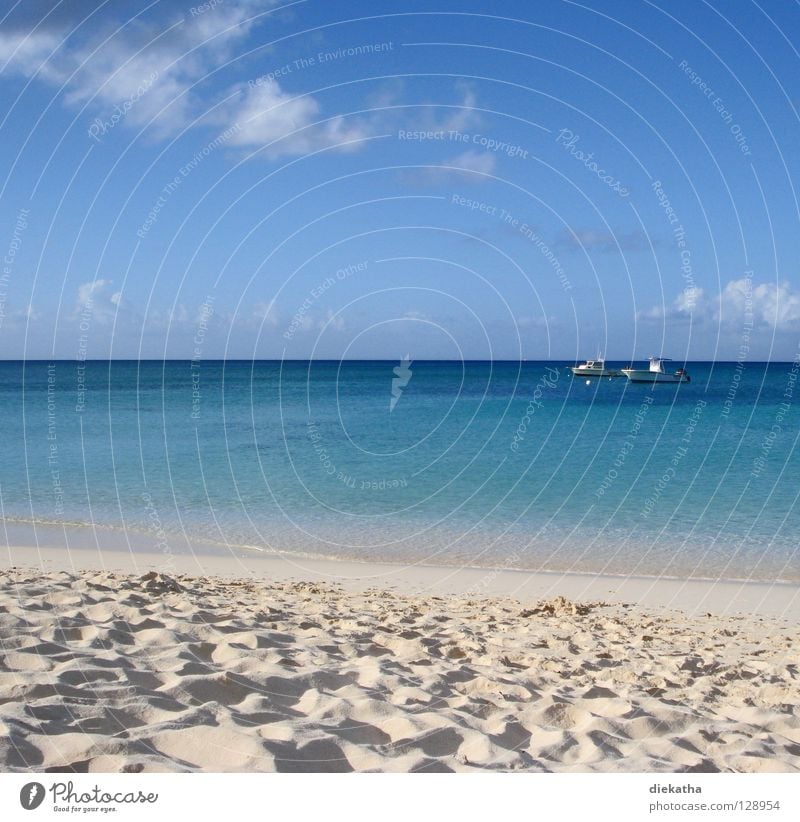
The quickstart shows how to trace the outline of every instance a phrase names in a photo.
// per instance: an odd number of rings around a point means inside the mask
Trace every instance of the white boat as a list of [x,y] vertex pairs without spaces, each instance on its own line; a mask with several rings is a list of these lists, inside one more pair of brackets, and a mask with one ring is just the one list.
[[664,367],[664,362],[671,362],[670,358],[658,357],[650,357],[649,360],[650,365],[648,370],[628,368],[626,369],[621,369],[621,373],[627,377],[631,382],[655,383],[656,382],[673,383],[690,382],[690,377],[682,367],[673,372],[667,372]]
[[580,377],[619,377],[621,373],[617,370],[607,369],[601,354],[596,359],[587,361],[576,366],[569,367],[574,375]]

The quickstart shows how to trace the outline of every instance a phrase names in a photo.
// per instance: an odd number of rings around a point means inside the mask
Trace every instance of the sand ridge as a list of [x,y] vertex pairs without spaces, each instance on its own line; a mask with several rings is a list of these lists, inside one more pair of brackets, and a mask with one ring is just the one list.
[[380,587],[350,592],[333,583],[251,580],[148,573],[143,576],[102,571],[65,572],[12,568],[0,574],[0,766],[3,770],[146,771],[782,771],[800,771],[800,658],[797,629],[757,616],[696,616],[599,601],[575,603],[562,597],[524,604],[508,598],[400,594]]

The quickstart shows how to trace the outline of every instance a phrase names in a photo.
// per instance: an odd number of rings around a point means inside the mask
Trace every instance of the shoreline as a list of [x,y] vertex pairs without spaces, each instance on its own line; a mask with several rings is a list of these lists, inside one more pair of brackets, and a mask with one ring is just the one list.
[[[708,591],[721,586],[730,592],[734,588],[747,591],[744,608],[759,607],[755,595],[757,591],[770,597],[778,589],[778,604],[767,606],[771,614],[788,607],[800,622],[800,577],[764,577],[692,575],[692,570],[672,569],[668,575],[649,569],[631,574],[616,569],[596,571],[584,568],[529,568],[505,565],[503,555],[498,556],[493,564],[477,565],[459,564],[453,557],[439,563],[438,558],[367,558],[363,556],[303,550],[303,545],[282,549],[279,540],[267,547],[258,544],[234,543],[183,531],[155,533],[151,527],[138,524],[114,525],[103,522],[64,521],[0,515],[5,552],[39,550],[86,557],[102,551],[110,556],[117,556],[116,567],[132,568],[127,558],[120,567],[117,555],[146,557],[150,568],[157,566],[157,558],[176,557],[183,569],[196,557],[211,562],[217,571],[227,573],[231,563],[261,559],[282,561],[302,567],[309,566],[315,574],[322,568],[330,569],[322,573],[338,576],[336,568],[347,569],[347,576],[369,574],[372,567],[381,576],[391,575],[402,568],[401,579],[407,578],[407,571],[419,578],[438,579],[450,572],[460,577],[466,575],[527,577],[540,580],[536,590],[543,590],[545,579],[567,579],[570,590],[577,590],[579,580],[607,581],[613,586],[622,580],[636,597],[651,584],[660,589],[674,591],[687,584],[694,593],[702,596],[701,585]],[[659,597],[650,593],[647,601],[657,605]],[[514,588],[507,585],[498,590],[506,592]],[[713,595],[710,601],[715,604],[719,596]]]
[[[79,551],[94,550],[83,547],[87,542],[92,542],[99,548],[101,541],[105,550],[140,555],[170,553],[177,556],[209,555],[222,558],[239,557],[284,557],[304,562],[351,563],[355,565],[466,570],[487,573],[506,571],[528,574],[557,575],[629,579],[702,582],[710,584],[755,584],[773,586],[794,586],[800,588],[800,579],[776,579],[736,577],[685,576],[680,574],[635,573],[631,575],[610,571],[570,570],[510,567],[501,565],[462,565],[411,560],[369,559],[292,550],[272,549],[245,543],[228,543],[187,533],[170,533],[170,537],[185,543],[189,549],[167,552],[157,551],[158,539],[150,528],[138,525],[114,526],[104,523],[86,523],[73,520],[65,521],[45,520],[11,517],[0,517],[6,537],[5,546]],[[58,547],[52,541],[61,541]],[[50,539],[41,539],[42,534]]]
[[514,569],[424,565],[304,557],[297,554],[249,551],[242,554],[188,553],[111,550],[22,545],[6,545],[0,563],[2,570],[18,565],[46,570],[97,570],[136,574],[155,570],[163,573],[288,582],[334,582],[349,591],[359,592],[382,587],[397,593],[416,595],[454,595],[481,598],[511,597],[524,603],[563,595],[572,600],[599,599],[651,608],[678,610],[689,615],[712,613],[720,616],[746,615],[800,622],[800,583],[774,582],[594,574],[585,572],[529,571]]

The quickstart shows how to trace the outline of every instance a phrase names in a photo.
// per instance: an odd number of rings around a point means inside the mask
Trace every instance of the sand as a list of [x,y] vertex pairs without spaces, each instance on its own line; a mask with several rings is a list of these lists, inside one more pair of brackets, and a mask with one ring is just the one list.
[[[730,605],[731,587],[715,612],[703,610],[719,586],[689,587],[692,607],[674,608],[681,582],[639,584],[640,602],[625,601],[618,589],[633,582],[544,576],[525,585],[507,572],[475,572],[456,594],[451,571],[380,574],[371,566],[333,581],[331,568],[308,570],[288,563],[268,565],[231,560],[208,575],[208,560],[184,559],[167,572],[146,569],[148,558],[72,555],[69,570],[54,569],[64,555],[12,551],[0,575],[0,769],[7,771],[149,772],[154,771],[616,771],[683,772],[800,770],[800,668],[795,587],[778,588],[771,598],[755,588],[742,593],[738,610]],[[613,595],[567,599],[556,591],[613,591]]]

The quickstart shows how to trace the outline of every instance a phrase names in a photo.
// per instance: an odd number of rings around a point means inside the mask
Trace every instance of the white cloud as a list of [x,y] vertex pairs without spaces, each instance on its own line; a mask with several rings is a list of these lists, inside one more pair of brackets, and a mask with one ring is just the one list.
[[674,301],[673,306],[676,311],[684,313],[690,313],[696,310],[702,310],[706,303],[706,296],[703,289],[695,286],[691,286],[683,290]]
[[341,314],[336,314],[330,309],[328,309],[324,318],[317,324],[320,329],[335,331],[339,332],[345,330],[346,324],[344,319]]
[[5,62],[4,73],[14,72],[37,78],[63,90],[66,103],[78,105],[93,101],[92,112],[105,122],[123,109],[125,124],[139,127],[153,120],[156,136],[169,136],[191,124],[206,110],[194,86],[233,55],[235,45],[247,37],[258,21],[253,15],[274,3],[255,0],[222,3],[202,14],[190,14],[188,4],[163,2],[140,16],[136,4],[112,3],[94,9],[94,4],[75,4],[57,17],[53,15],[62,4],[49,0],[22,18],[12,17],[0,32],[0,61]]
[[224,0],[200,14],[192,13],[190,4],[179,0],[106,0],[101,5],[80,0],[24,0],[7,15],[0,30],[0,75],[18,74],[47,83],[62,94],[67,106],[87,106],[85,125],[94,139],[102,139],[119,129],[148,127],[148,135],[160,139],[173,136],[189,126],[237,128],[228,145],[248,150],[265,148],[268,155],[300,155],[331,146],[343,151],[358,149],[365,138],[407,126],[411,117],[417,129],[462,130],[475,121],[475,93],[462,83],[462,102],[449,106],[398,107],[354,117],[325,113],[316,97],[288,93],[275,79],[254,80],[229,87],[225,92],[210,89],[212,73],[236,56],[237,50],[259,25],[270,26],[278,0]]
[[195,335],[201,325],[207,331],[212,328],[223,326],[230,321],[230,316],[217,310],[212,303],[205,302],[197,306],[188,307],[183,303],[178,303],[172,307],[163,309],[157,308],[151,308],[146,317],[145,328],[169,329],[173,331]]
[[365,122],[338,116],[326,118],[321,114],[319,103],[311,96],[293,96],[284,92],[276,81],[271,80],[257,85],[239,84],[228,91],[226,102],[217,107],[210,120],[228,128],[234,124],[238,127],[229,141],[230,145],[253,149],[268,147],[269,155],[304,154],[329,146],[345,150],[357,148],[357,142],[369,136],[370,130]]
[[[378,110],[357,117],[325,116],[318,101],[309,95],[294,96],[284,91],[274,79],[258,80],[234,86],[227,91],[225,102],[217,106],[209,120],[225,127],[238,126],[229,144],[249,149],[266,148],[270,156],[307,154],[326,147],[333,147],[341,151],[359,150],[363,141],[379,134],[390,134],[408,126],[409,118],[414,117],[414,130],[447,132],[461,130],[476,123],[475,93],[464,85],[457,86],[463,93],[461,100],[450,106],[426,104],[409,108],[400,104],[396,97],[398,89],[388,88],[385,94],[373,95],[369,102]],[[465,170],[492,172],[495,158],[482,152],[466,152],[452,160],[451,164],[460,163]]]
[[122,292],[114,292],[111,288],[113,281],[105,279],[96,279],[96,280],[82,284],[77,289],[76,303],[73,314],[73,319],[80,317],[90,317],[92,321],[102,325],[113,321],[121,307],[122,301]]
[[315,324],[313,318],[307,313],[298,318],[297,322],[297,326],[298,330],[302,332],[306,332],[314,328]]
[[40,64],[57,48],[61,41],[61,37],[50,32],[46,31],[31,33],[23,31],[6,31],[0,30],[0,59],[4,63],[2,67],[5,72],[16,70],[20,73],[28,75],[32,74],[36,69],[41,67],[43,71],[47,73],[47,67]]
[[479,113],[476,108],[477,96],[473,89],[468,85],[461,83],[456,87],[461,90],[463,96],[459,103],[451,106],[423,106],[416,113],[414,129],[422,131],[453,131],[464,132],[475,127],[480,119]]
[[466,151],[447,161],[442,165],[449,165],[465,172],[473,172],[479,174],[491,174],[495,171],[496,161],[495,156],[486,152],[474,151]]
[[79,307],[86,305],[94,300],[95,295],[100,295],[105,291],[107,292],[108,287],[113,284],[113,281],[104,279],[97,279],[78,286],[77,299]]
[[254,304],[252,313],[253,319],[264,325],[275,327],[279,322],[279,316],[275,304],[274,298],[267,302],[258,302]]
[[752,314],[754,322],[771,326],[779,330],[785,330],[796,328],[800,322],[800,294],[788,283],[762,283],[754,286],[746,278],[729,282],[724,289],[720,298],[720,312],[722,320],[728,322],[738,322],[748,314]]
[[656,306],[638,313],[638,318],[642,320],[691,319],[695,322],[711,321],[727,326],[741,327],[745,324],[752,324],[754,328],[763,327],[772,328],[778,331],[794,330],[800,328],[800,292],[796,291],[790,283],[755,283],[745,277],[728,282],[717,295],[710,296],[700,287],[686,288],[668,307]]
[[488,175],[493,174],[496,166],[496,159],[494,154],[473,150],[469,150],[444,161],[442,163],[403,173],[400,178],[405,182],[415,185],[476,184],[486,181]]

